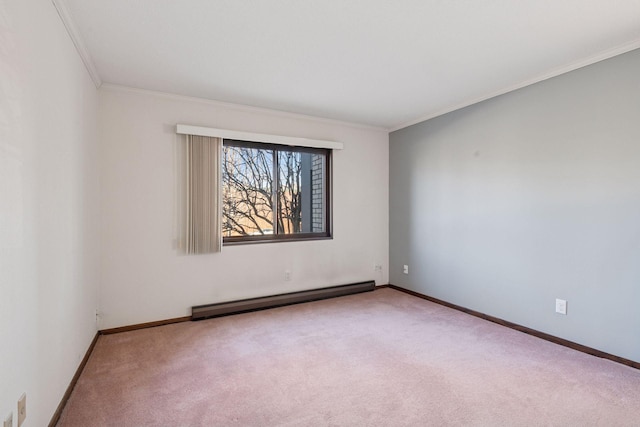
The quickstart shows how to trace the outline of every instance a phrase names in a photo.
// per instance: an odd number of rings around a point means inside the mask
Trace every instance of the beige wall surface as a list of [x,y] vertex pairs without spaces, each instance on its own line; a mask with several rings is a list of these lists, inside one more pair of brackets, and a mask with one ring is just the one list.
[[[102,278],[100,294],[100,329],[189,315],[191,306],[295,291],[374,279],[379,284],[387,283],[388,235],[388,134],[384,131],[297,116],[116,87],[104,87],[99,92],[99,133],[101,149],[102,215]],[[176,123],[260,133],[339,141],[344,143],[344,149],[335,151],[333,158],[333,240],[255,244],[223,247],[222,253],[206,255],[181,255],[176,248],[178,210],[176,156],[178,141],[175,131]],[[376,262],[384,266],[381,273],[373,270]],[[291,271],[291,281],[285,281],[285,271]]]
[[23,392],[27,394],[27,416],[24,427],[47,425],[72,377],[96,332],[95,315],[99,277],[99,196],[96,130],[97,124],[97,92],[51,1],[38,0],[0,1],[0,421],[13,412],[15,426],[17,421],[17,401]]

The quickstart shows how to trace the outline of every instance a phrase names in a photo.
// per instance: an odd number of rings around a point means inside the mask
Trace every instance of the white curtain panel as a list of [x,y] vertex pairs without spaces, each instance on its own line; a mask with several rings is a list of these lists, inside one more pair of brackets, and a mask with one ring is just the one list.
[[186,170],[185,179],[186,211],[184,219],[184,249],[187,254],[199,254],[220,252],[222,247],[221,222],[221,161],[222,139],[213,137],[187,135],[185,147],[185,162]]

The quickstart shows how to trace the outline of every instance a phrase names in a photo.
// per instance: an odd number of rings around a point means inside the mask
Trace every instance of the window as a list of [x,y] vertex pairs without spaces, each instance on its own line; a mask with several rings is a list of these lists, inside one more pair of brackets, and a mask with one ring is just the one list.
[[223,142],[222,165],[222,231],[224,243],[255,242],[331,238],[330,175],[331,150],[260,143],[226,139]]

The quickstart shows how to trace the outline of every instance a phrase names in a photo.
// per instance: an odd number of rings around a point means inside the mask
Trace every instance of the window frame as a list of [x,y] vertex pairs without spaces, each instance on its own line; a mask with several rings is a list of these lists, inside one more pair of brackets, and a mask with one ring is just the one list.
[[[326,190],[324,196],[325,213],[324,222],[324,232],[298,233],[279,233],[276,221],[279,209],[279,200],[276,196],[273,212],[274,226],[274,233],[266,235],[232,236],[223,236],[223,246],[228,246],[259,243],[267,243],[316,240],[328,240],[333,239],[333,231],[332,226],[333,222],[332,171],[332,160],[333,150],[329,148],[317,148],[260,142],[223,138],[222,147],[229,146],[273,151],[275,173],[279,174],[278,152],[295,152],[319,154],[323,154],[326,160],[324,166],[325,186]],[[279,185],[279,180],[275,180],[275,186]],[[274,193],[278,193],[277,186]],[[225,185],[222,179],[221,185]],[[224,205],[224,199],[221,204]]]

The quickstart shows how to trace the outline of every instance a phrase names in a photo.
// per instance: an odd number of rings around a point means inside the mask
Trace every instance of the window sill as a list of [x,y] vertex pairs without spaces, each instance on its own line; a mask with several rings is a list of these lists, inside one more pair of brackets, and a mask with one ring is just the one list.
[[331,236],[326,236],[322,236],[306,237],[285,237],[281,238],[265,237],[253,237],[244,238],[237,240],[223,240],[223,246],[231,246],[253,244],[271,243],[292,242],[310,241],[325,240],[331,240],[334,238]]

